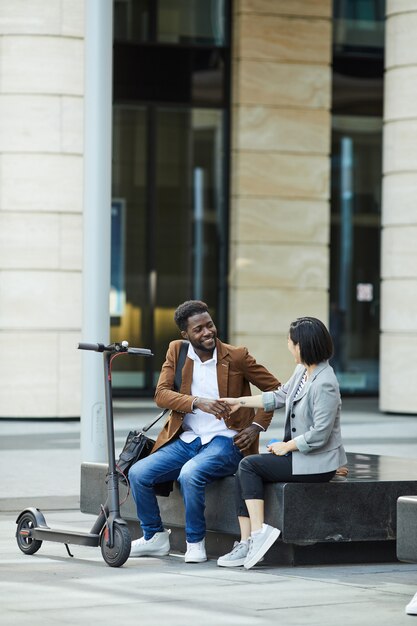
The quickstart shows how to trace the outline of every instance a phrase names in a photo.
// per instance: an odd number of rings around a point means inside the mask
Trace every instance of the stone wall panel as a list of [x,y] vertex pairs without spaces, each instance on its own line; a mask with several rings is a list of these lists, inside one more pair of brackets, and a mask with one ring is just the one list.
[[17,154],[7,153],[0,156],[0,210],[47,212],[81,212],[83,199],[83,161],[81,156],[57,154]]
[[330,152],[330,115],[328,111],[321,110],[287,109],[258,106],[242,106],[236,111],[237,123],[237,149],[244,150],[296,152],[308,154],[326,154]]
[[239,10],[240,12],[257,13],[264,13],[270,15],[279,15],[321,17],[330,19],[332,14],[331,11],[331,4],[326,0],[241,0]]
[[43,270],[34,270],[30,272],[23,270],[1,270],[0,275],[0,301],[2,305],[0,311],[0,329],[9,331],[16,330],[72,330],[81,328],[81,272],[55,272]]
[[266,15],[242,14],[239,19],[240,25],[240,44],[239,51],[241,58],[313,63],[324,64],[329,64],[331,60],[331,49],[330,45],[331,29],[329,20],[314,20],[289,18]]
[[233,218],[231,236],[234,241],[259,243],[268,242],[319,244],[329,244],[328,202],[310,199],[305,200],[291,199],[276,197],[240,197],[233,198],[233,205],[232,214]]
[[233,100],[235,104],[253,104],[257,105],[312,108],[329,110],[330,106],[330,86],[331,76],[330,67],[319,65],[250,60],[237,61],[235,70],[238,79],[234,82],[234,89]]

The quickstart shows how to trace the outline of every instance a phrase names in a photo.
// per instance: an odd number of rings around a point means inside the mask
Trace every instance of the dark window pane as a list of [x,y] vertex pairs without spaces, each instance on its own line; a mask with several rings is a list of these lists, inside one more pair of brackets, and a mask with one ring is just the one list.
[[333,114],[332,125],[331,233],[330,294],[330,328],[335,344],[335,355],[332,361],[339,379],[342,392],[356,394],[374,394],[378,392],[380,289],[380,227],[382,168],[382,124],[384,49],[384,0],[348,0],[344,2],[334,1],[334,29],[332,97]]
[[222,49],[157,46],[122,44],[114,44],[114,97],[115,101],[166,102],[178,104],[226,106],[225,68],[226,62],[226,50]]
[[219,332],[225,336],[225,324],[220,321],[224,306],[222,285],[226,279],[225,254],[227,239],[225,189],[226,170],[224,140],[225,114],[222,110],[207,109],[114,106],[113,169],[113,217],[112,258],[113,276],[111,310],[112,320],[112,341],[128,339],[131,344],[153,348],[154,360],[131,359],[117,365],[114,374],[114,388],[151,390],[164,359],[168,343],[179,334],[172,318],[178,304],[190,298],[206,300],[219,323]]
[[158,0],[157,31],[157,41],[163,43],[207,44],[217,46],[223,46],[226,42],[226,19],[225,12],[227,4],[224,0],[178,0],[174,2],[170,0]]
[[150,28],[151,18],[150,11],[153,4],[153,0],[114,0],[114,41],[141,42],[145,42],[150,40]]

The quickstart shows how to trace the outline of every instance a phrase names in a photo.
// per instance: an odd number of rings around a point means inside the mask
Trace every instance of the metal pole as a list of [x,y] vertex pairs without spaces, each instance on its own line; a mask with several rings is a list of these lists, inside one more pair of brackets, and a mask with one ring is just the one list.
[[193,297],[196,299],[203,299],[203,270],[204,248],[204,169],[196,167],[193,172],[194,192],[194,269],[193,276],[194,280],[193,291]]
[[[113,13],[113,0],[85,0],[85,93],[84,116],[84,195],[83,296],[83,341],[109,343],[109,314],[111,235],[111,181],[112,83]],[[83,351],[82,356],[81,456],[83,462],[106,462],[106,434],[103,371],[102,359],[95,352]]]

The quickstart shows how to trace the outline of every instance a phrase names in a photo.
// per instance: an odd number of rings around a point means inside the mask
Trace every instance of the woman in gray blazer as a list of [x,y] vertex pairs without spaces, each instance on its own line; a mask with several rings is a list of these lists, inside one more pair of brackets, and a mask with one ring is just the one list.
[[267,411],[285,407],[285,428],[283,441],[271,443],[267,446],[268,453],[248,456],[241,461],[237,472],[238,498],[238,517],[241,530],[241,541],[235,545],[231,552],[219,558],[217,562],[219,566],[234,567],[242,565],[248,570],[259,561],[280,535],[280,530],[264,523],[264,482],[327,482],[335,475],[337,468],[346,463],[346,457],[341,438],[340,419],[341,403],[339,385],[333,369],[328,362],[333,353],[333,342],[327,329],[321,321],[312,317],[301,317],[292,323],[289,330],[288,347],[297,364],[292,377],[275,391],[267,392],[257,396],[234,398],[222,398],[230,404],[232,412],[241,406],[257,408],[262,407]]

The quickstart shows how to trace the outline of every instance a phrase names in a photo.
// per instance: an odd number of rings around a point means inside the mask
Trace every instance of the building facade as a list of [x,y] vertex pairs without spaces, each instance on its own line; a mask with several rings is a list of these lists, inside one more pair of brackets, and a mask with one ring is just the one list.
[[[414,377],[412,351],[417,340],[417,303],[414,235],[417,219],[414,190],[417,158],[414,86],[417,57],[412,41],[417,28],[417,12],[411,0],[336,1],[324,0],[170,0],[114,0],[112,198],[112,231],[111,262],[109,320],[111,338],[154,349],[153,363],[128,365],[115,371],[114,382],[121,396],[151,396],[168,341],[178,335],[171,316],[178,303],[193,297],[208,301],[222,337],[246,347],[283,380],[294,367],[285,345],[289,322],[301,315],[313,315],[328,322],[337,346],[334,363],[344,394],[378,394],[382,411],[417,413],[417,402],[406,394],[394,398],[391,391]],[[84,49],[86,0],[6,0],[0,4],[0,329],[4,356],[0,365],[0,417],[75,417],[80,415],[81,362],[75,348],[82,335],[83,228]]]

